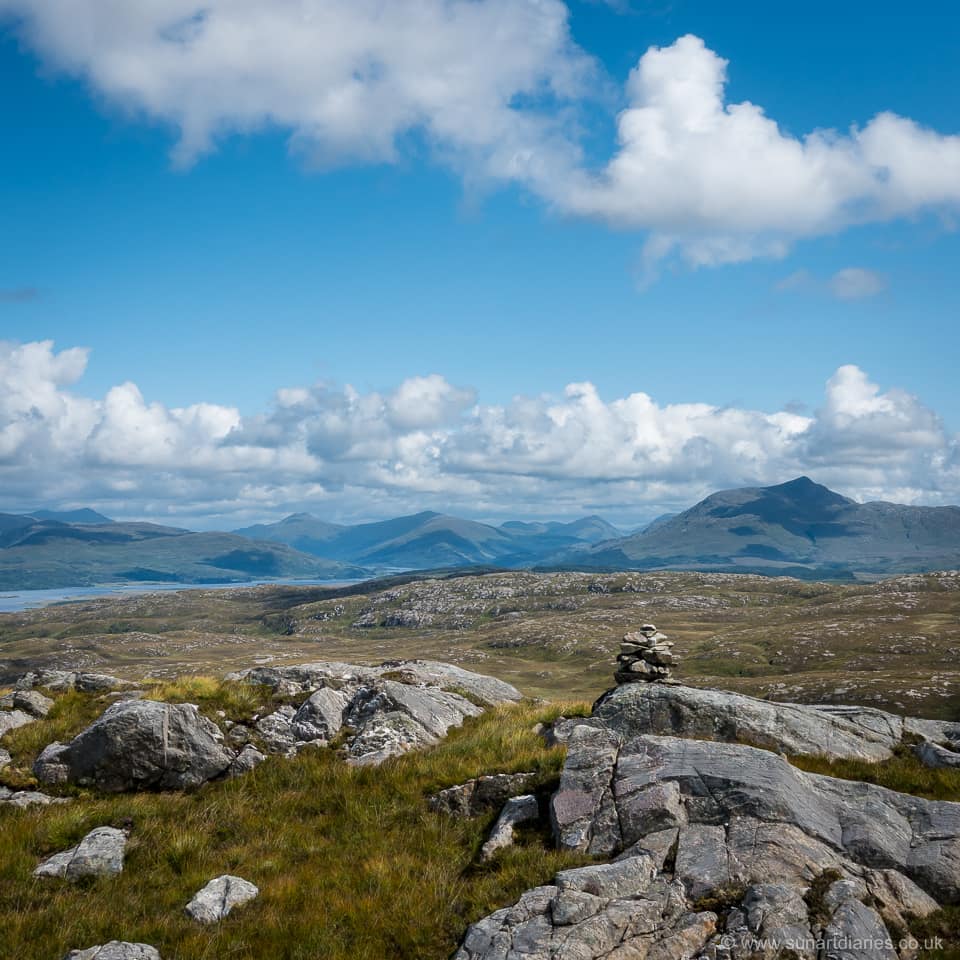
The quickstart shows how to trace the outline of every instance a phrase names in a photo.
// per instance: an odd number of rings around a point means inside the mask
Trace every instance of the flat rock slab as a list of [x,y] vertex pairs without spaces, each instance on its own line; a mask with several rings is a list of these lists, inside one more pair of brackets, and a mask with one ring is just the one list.
[[812,755],[873,761],[888,759],[903,737],[905,721],[901,717],[868,707],[834,707],[776,703],[738,694],[676,685],[623,685],[604,695],[595,706],[593,715],[625,739],[641,734],[686,737],[729,742],[742,742],[794,755]]
[[186,913],[198,922],[206,924],[219,922],[227,916],[234,907],[241,905],[257,897],[260,890],[253,884],[237,876],[223,875],[211,881],[193,896],[185,908]]
[[124,831],[109,827],[100,827],[88,833],[77,846],[52,856],[40,864],[32,873],[36,877],[59,878],[73,880],[91,876],[114,876],[122,873],[127,836]]
[[103,945],[99,945],[81,950],[72,950],[65,956],[64,960],[161,960],[161,956],[155,948],[146,944],[114,940]]
[[68,782],[93,786],[108,792],[141,789],[180,789],[194,787],[226,772],[235,755],[224,746],[221,732],[213,722],[200,715],[195,706],[188,704],[171,704],[148,700],[132,700],[113,704],[92,724],[66,745],[50,745],[34,769],[38,778],[48,777],[51,782]]

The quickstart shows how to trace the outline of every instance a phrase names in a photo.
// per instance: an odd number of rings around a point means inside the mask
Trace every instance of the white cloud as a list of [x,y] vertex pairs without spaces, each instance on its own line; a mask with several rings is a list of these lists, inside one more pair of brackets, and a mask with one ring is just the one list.
[[960,204],[960,136],[944,136],[891,113],[881,113],[861,129],[855,127],[845,134],[820,129],[800,138],[787,134],[757,104],[724,102],[728,62],[706,47],[702,39],[687,34],[668,47],[649,49],[630,76],[627,88],[630,104],[618,117],[619,149],[599,176],[583,180],[564,200],[572,210],[624,226],[653,230],[647,249],[651,258],[660,259],[676,247],[693,266],[745,260],[757,255],[782,256],[795,238],[834,232],[852,224],[891,219],[931,207]]
[[244,418],[234,408],[204,403],[174,410],[144,398],[132,382],[113,387],[103,398],[83,397],[76,388],[88,358],[85,350],[55,351],[51,342],[0,345],[0,510],[32,509],[42,504],[89,504],[120,515],[177,518],[227,517],[223,524],[306,507],[332,519],[361,519],[431,508],[479,516],[574,515],[603,509],[622,520],[685,506],[718,487],[778,482],[806,472],[849,495],[936,503],[960,501],[960,441],[921,400],[898,388],[883,390],[855,365],[842,366],[827,382],[823,405],[814,415],[720,407],[698,401],[662,405],[643,392],[605,401],[592,383],[570,383],[559,396],[516,397],[506,405],[487,404],[436,374],[406,378],[394,391],[364,393],[327,384],[280,389],[271,408]]
[[832,276],[829,285],[832,294],[840,300],[855,300],[873,297],[883,292],[888,286],[886,278],[877,272],[863,268],[849,267],[840,270]]
[[648,273],[665,257],[678,256],[691,266],[738,262],[758,256],[783,257],[798,238],[834,233],[851,225],[890,220],[934,209],[945,216],[960,207],[960,136],[946,136],[890,112],[880,112],[864,126],[791,135],[753,102],[726,102],[727,62],[694,35],[644,53],[627,81],[615,152],[598,170],[585,165],[580,140],[587,103],[610,102],[613,83],[570,36],[568,7],[558,0],[176,0],[0,0],[0,13],[16,17],[23,35],[49,64],[81,76],[106,101],[172,125],[180,132],[174,159],[187,166],[227,135],[277,128],[289,133],[291,146],[315,164],[395,161],[408,143],[422,137],[435,158],[456,168],[467,181],[520,182],[561,213],[590,217],[647,234],[644,251]]

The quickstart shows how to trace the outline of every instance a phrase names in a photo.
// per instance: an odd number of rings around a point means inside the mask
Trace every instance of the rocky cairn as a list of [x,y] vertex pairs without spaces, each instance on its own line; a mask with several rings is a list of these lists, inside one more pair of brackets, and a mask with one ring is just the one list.
[[675,684],[679,683],[672,676],[672,669],[677,659],[672,650],[674,644],[652,624],[645,624],[637,631],[628,633],[623,637],[614,678],[618,684],[637,683],[641,682]]

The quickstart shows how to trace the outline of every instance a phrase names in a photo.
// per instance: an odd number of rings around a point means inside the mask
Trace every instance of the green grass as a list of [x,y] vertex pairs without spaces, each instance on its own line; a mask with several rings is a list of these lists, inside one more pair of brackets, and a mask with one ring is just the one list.
[[[548,796],[563,764],[563,748],[546,748],[533,725],[587,709],[583,704],[542,705],[529,702],[491,711],[468,722],[436,747],[391,760],[377,768],[349,768],[330,750],[308,751],[294,760],[271,758],[250,774],[232,781],[209,784],[195,792],[84,798],[64,807],[0,812],[0,920],[5,953],[21,960],[60,957],[69,950],[117,938],[152,943],[166,960],[230,957],[239,960],[362,960],[447,958],[470,922],[513,901],[527,888],[549,881],[557,870],[587,861],[552,849],[546,824],[523,832],[518,845],[484,866],[476,858],[494,815],[462,822],[429,811],[424,798],[436,790],[484,773],[536,770],[540,796]],[[30,878],[39,858],[76,843],[91,828],[130,820],[133,826],[124,873],[118,878],[77,885]],[[214,928],[199,927],[183,914],[184,903],[207,881],[222,873],[235,873],[259,885],[262,895]],[[60,728],[84,715],[73,695],[65,695],[45,723]],[[224,702],[225,694],[195,680],[178,690],[187,699]],[[25,731],[17,745],[18,757],[26,755]]]
[[847,780],[861,781],[879,785],[898,792],[911,794],[933,800],[960,801],[960,769],[934,769],[923,765],[906,745],[896,748],[895,755],[888,760],[874,763],[860,760],[834,759],[818,756],[802,756],[790,757],[790,763],[803,770]]

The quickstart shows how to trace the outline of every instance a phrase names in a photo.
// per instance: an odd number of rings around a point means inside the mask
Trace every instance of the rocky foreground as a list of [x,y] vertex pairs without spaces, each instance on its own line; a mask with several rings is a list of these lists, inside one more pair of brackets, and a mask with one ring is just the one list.
[[647,960],[775,957],[904,958],[917,954],[909,924],[947,904],[960,903],[960,803],[929,801],[869,784],[805,773],[790,764],[785,753],[881,761],[907,743],[928,763],[954,765],[960,761],[960,724],[905,719],[873,709],[782,705],[714,691],[652,684],[621,686],[599,700],[591,718],[564,721],[550,733],[569,747],[560,785],[550,804],[555,838],[560,847],[592,853],[611,862],[559,873],[551,884],[530,890],[516,903],[471,926],[456,960]]
[[[656,682],[624,684],[600,698],[590,716],[559,721],[539,730],[546,742],[564,744],[567,752],[559,783],[548,803],[530,792],[534,774],[487,775],[449,786],[424,803],[439,817],[477,817],[482,811],[500,812],[476,858],[493,861],[515,842],[515,827],[548,817],[558,848],[595,857],[598,862],[564,871],[468,928],[456,960],[717,960],[765,957],[913,959],[912,926],[944,905],[960,904],[960,803],[928,800],[865,783],[806,773],[790,763],[789,756],[814,755],[879,763],[906,749],[930,766],[960,766],[960,724],[904,718],[871,708],[780,704],[729,693]],[[435,661],[397,661],[370,668],[331,662],[247,669],[231,676],[234,683],[249,686],[263,702],[243,723],[203,714],[194,705],[150,699],[148,690],[103,675],[47,671],[26,676],[0,703],[0,737],[42,719],[63,691],[90,690],[112,702],[70,740],[45,745],[32,769],[46,791],[0,789],[0,808],[84,802],[81,790],[99,793],[194,789],[207,782],[245,776],[271,753],[287,759],[307,749],[334,748],[348,765],[367,766],[437,742],[467,718],[521,698],[511,685]],[[102,826],[36,864],[34,875],[44,883],[69,883],[90,876],[121,884],[129,833],[124,825]],[[210,878],[181,908],[195,924],[227,924],[232,911],[259,896],[256,884],[225,871]],[[117,940],[68,953],[71,958],[158,960],[156,946]],[[0,767],[11,764],[10,755],[0,748]]]

